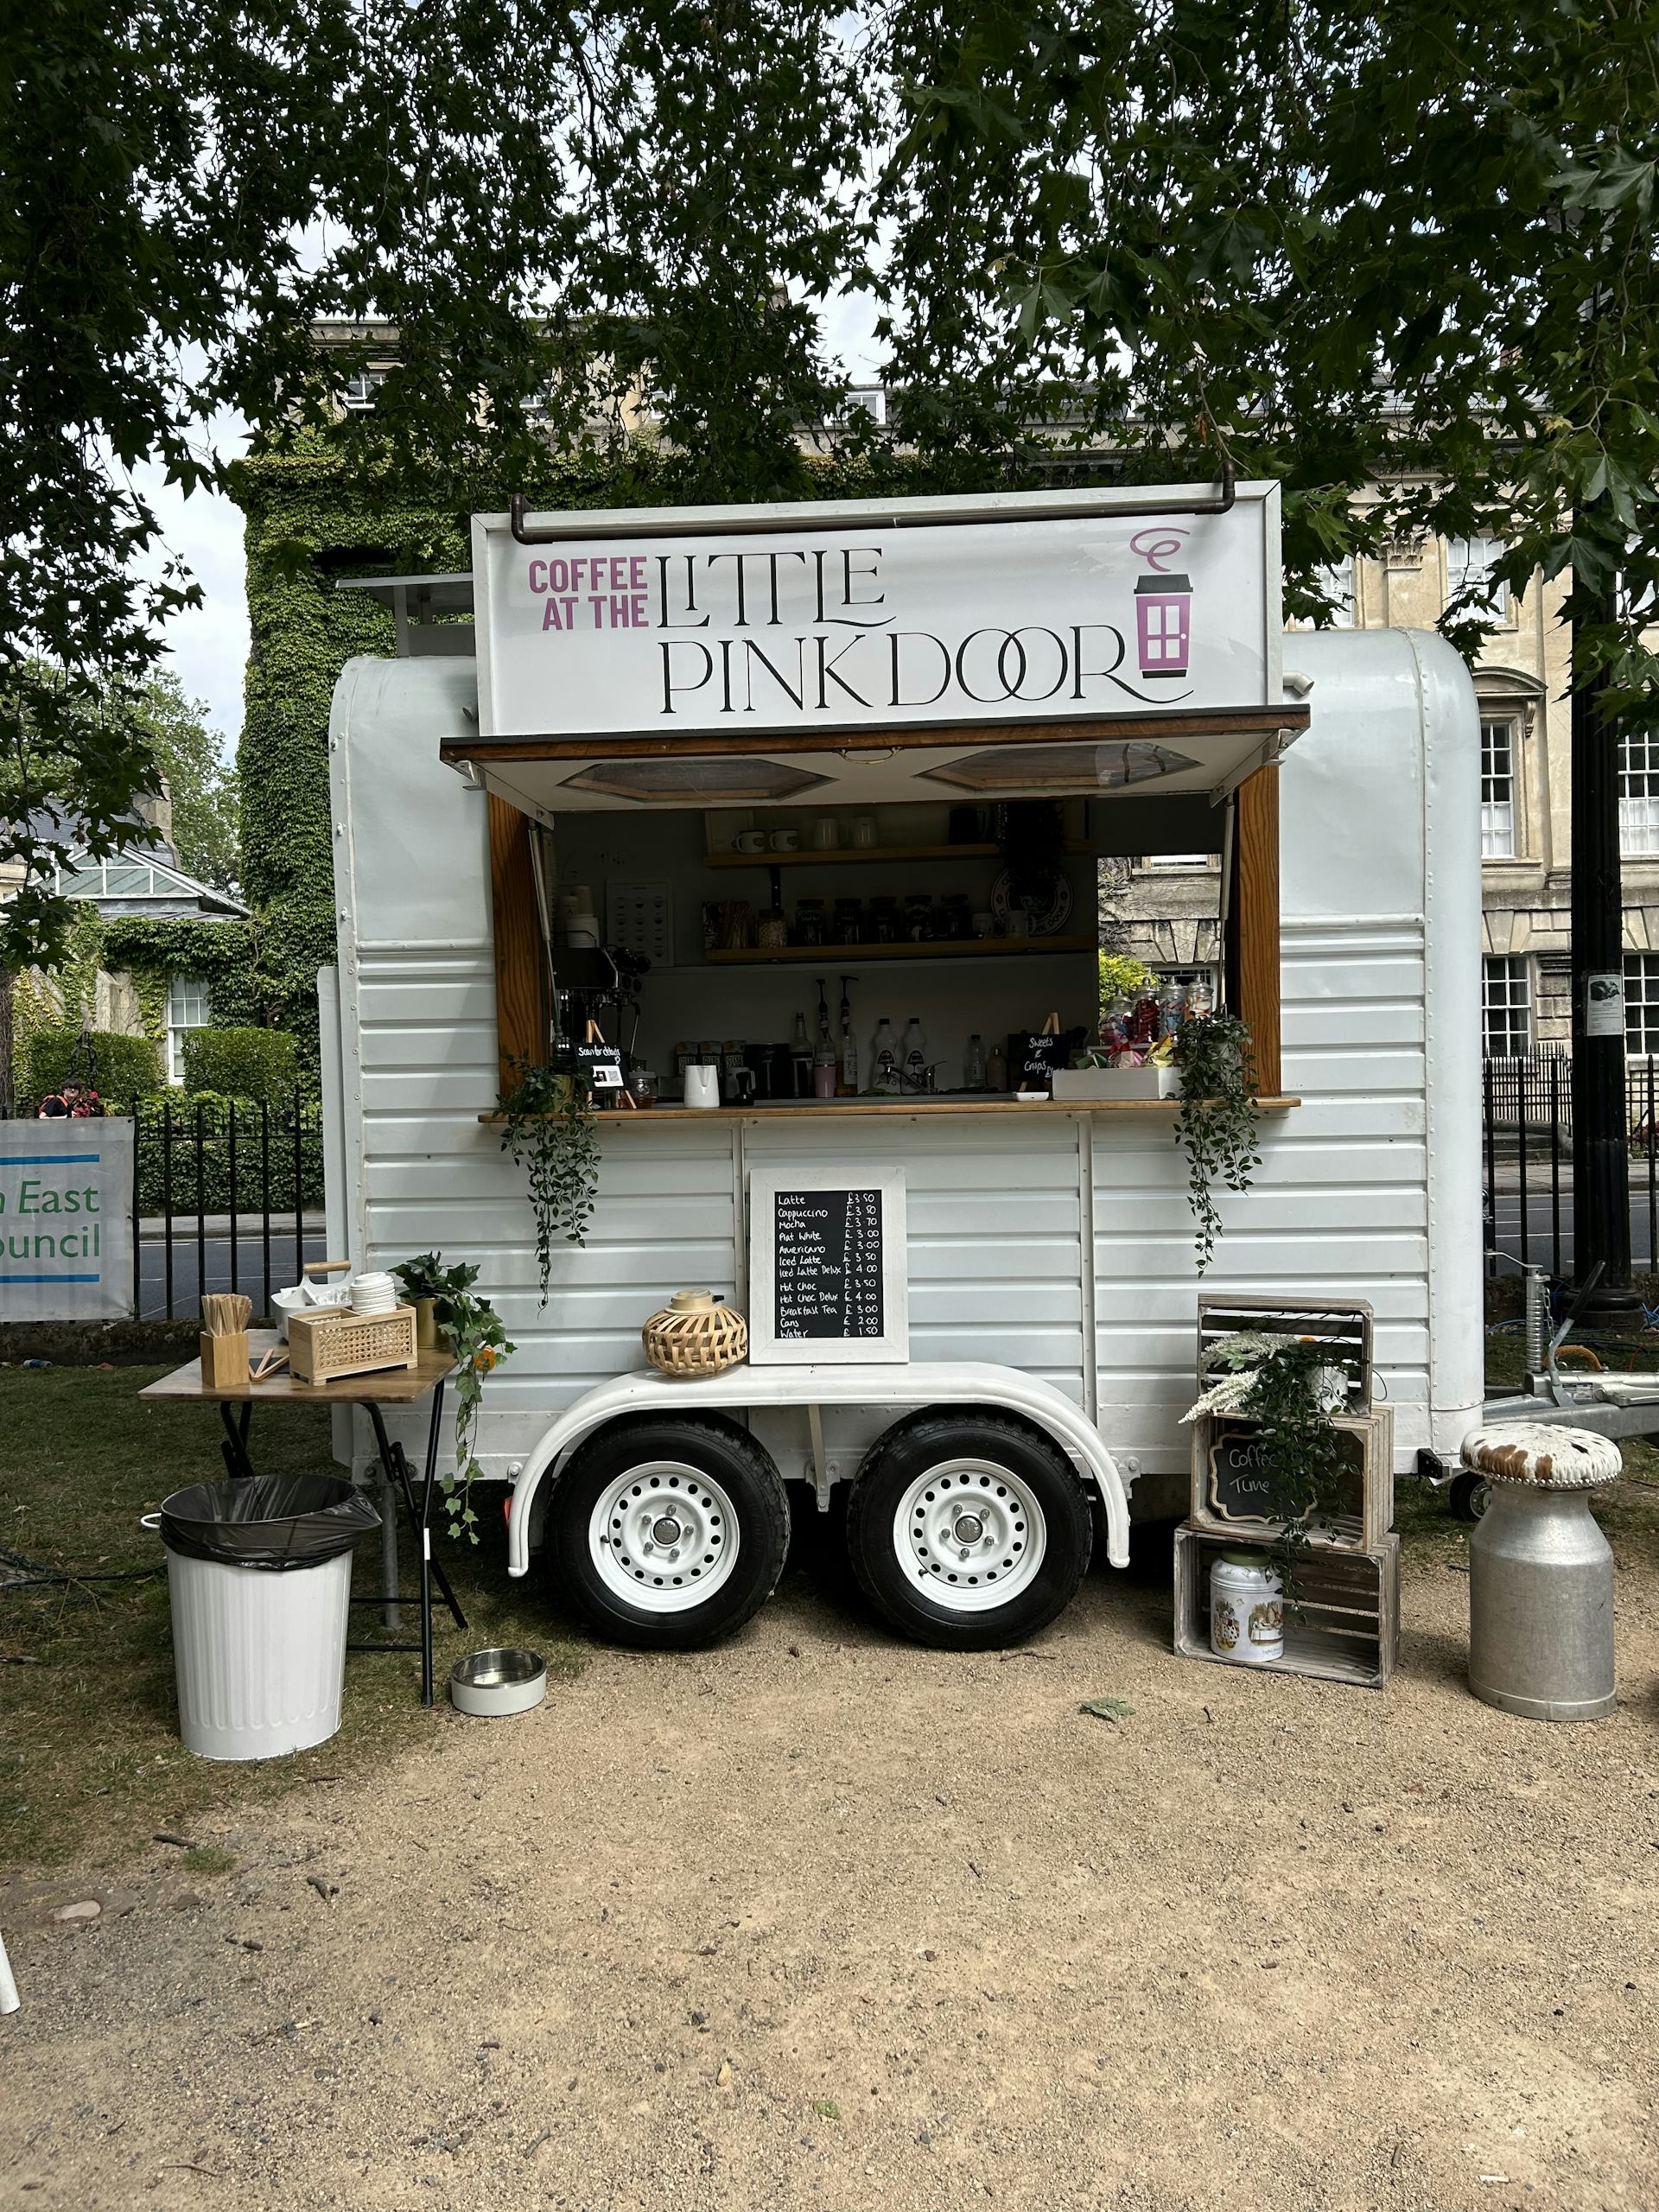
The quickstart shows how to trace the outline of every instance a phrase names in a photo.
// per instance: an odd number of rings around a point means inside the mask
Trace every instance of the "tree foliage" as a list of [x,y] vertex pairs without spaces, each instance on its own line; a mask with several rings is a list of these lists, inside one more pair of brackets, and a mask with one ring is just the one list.
[[134,720],[149,741],[170,798],[174,847],[185,870],[221,891],[235,891],[240,874],[235,785],[223,756],[220,737],[207,726],[206,703],[188,698],[175,673],[166,669],[148,677],[134,701]]
[[[806,493],[801,437],[841,452],[871,442],[823,335],[826,304],[861,292],[876,302],[900,440],[918,466],[956,481],[1007,482],[1035,449],[1070,439],[1141,477],[1209,472],[1220,458],[1283,480],[1290,608],[1319,613],[1322,566],[1412,528],[1503,539],[1505,582],[1571,569],[1590,626],[1579,673],[1605,670],[1626,707],[1651,702],[1656,668],[1639,633],[1659,576],[1659,402],[1654,257],[1659,12],[1646,0],[1516,0],[1502,10],[1389,0],[878,0],[849,10],[817,0],[487,0],[414,10],[387,0],[37,0],[0,18],[0,849],[33,864],[37,880],[5,909],[0,956],[40,958],[65,919],[39,879],[42,793],[64,800],[96,852],[122,839],[133,793],[154,784],[154,742],[133,709],[167,613],[192,597],[130,472],[148,460],[187,489],[224,479],[207,425],[238,411],[279,447],[315,433],[368,478],[461,511],[482,483],[531,483],[548,454],[605,454],[626,499],[630,432],[646,419],[680,459],[684,496],[755,500]],[[372,343],[372,316],[395,331],[397,362],[372,412],[337,419],[331,396]],[[1490,617],[1474,578],[1448,621],[1465,645]],[[319,317],[353,318],[358,338],[330,351],[314,333]]]
[[[1655,164],[1659,156],[1659,10],[1640,0],[1518,0],[1499,10],[1445,6],[1440,0],[1103,0],[1103,4],[953,4],[892,10],[883,53],[906,123],[882,174],[878,204],[892,238],[888,324],[905,432],[924,448],[969,442],[991,451],[1058,419],[1079,442],[1134,453],[1143,476],[1221,456],[1284,484],[1287,602],[1294,613],[1328,613],[1320,568],[1415,530],[1503,540],[1502,582],[1572,572],[1588,629],[1576,674],[1609,673],[1617,703],[1653,702],[1659,668],[1639,635],[1659,581],[1659,296],[1655,262]],[[1447,633],[1468,649],[1497,619],[1478,575],[1447,610]]]

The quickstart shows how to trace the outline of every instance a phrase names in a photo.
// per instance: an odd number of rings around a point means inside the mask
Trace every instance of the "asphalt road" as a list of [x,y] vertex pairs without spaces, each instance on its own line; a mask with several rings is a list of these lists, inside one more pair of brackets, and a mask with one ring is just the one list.
[[[1534,1263],[1555,1267],[1553,1203],[1547,1180],[1540,1195],[1529,1189],[1524,1210],[1527,1227],[1527,1257]],[[1522,1205],[1517,1193],[1501,1194],[1496,1201],[1496,1243],[1500,1254],[1499,1274],[1517,1274],[1522,1255]],[[1632,1188],[1630,1205],[1631,1258],[1634,1268],[1645,1270],[1654,1266],[1654,1243],[1645,1180]],[[1573,1200],[1569,1186],[1562,1190],[1560,1200],[1562,1272],[1573,1265]]]
[[[234,1281],[232,1269],[232,1243],[228,1233],[207,1235],[201,1255],[206,1262],[199,1277],[197,1242],[194,1234],[176,1236],[173,1243],[171,1300],[169,1307],[165,1243],[158,1236],[141,1239],[139,1319],[195,1319],[199,1313],[199,1294],[238,1290],[252,1297],[256,1315],[265,1308],[264,1246],[256,1224],[253,1233],[238,1233]],[[270,1288],[278,1290],[296,1281],[299,1273],[292,1219],[279,1232],[274,1225],[270,1241]],[[307,1224],[303,1236],[303,1261],[314,1261],[326,1257],[324,1229]]]

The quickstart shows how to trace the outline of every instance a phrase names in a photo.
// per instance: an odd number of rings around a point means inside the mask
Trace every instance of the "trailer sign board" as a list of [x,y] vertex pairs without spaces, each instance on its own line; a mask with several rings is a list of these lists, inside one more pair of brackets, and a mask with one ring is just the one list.
[[131,1310],[133,1123],[125,1118],[0,1122],[0,1321],[124,1318]]
[[601,537],[591,512],[563,518],[575,535],[557,538],[559,518],[535,518],[536,543],[520,543],[499,515],[474,518],[481,736],[696,734],[726,731],[944,725],[1166,714],[1279,703],[1281,603],[1276,487],[1249,484],[1226,512],[1192,512],[1205,494],[1170,490],[1168,515],[1147,514],[1159,492],[1098,495],[1098,511],[1079,514],[1077,494],[1001,495],[963,520],[963,502],[912,500],[775,509],[770,527],[747,527],[755,509],[680,511],[699,531],[675,536],[671,517],[620,512]]
[[750,1358],[760,1364],[834,1361],[903,1362],[908,1356],[904,1175],[901,1171],[878,1168],[871,1171],[755,1170],[751,1176],[751,1278]]

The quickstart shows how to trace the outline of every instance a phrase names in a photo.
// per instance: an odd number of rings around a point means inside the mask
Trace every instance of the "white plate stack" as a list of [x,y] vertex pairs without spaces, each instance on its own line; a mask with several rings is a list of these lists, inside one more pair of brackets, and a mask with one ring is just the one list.
[[389,1274],[372,1272],[354,1276],[350,1286],[352,1311],[359,1315],[374,1315],[392,1312],[397,1304],[397,1284]]

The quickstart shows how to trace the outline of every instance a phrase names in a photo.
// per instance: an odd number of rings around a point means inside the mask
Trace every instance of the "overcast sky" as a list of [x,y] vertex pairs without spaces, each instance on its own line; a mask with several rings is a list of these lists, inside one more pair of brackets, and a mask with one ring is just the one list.
[[[203,590],[205,606],[176,617],[167,629],[171,663],[189,696],[205,702],[209,726],[219,734],[227,757],[233,754],[242,728],[244,676],[249,642],[241,512],[228,499],[197,493],[186,499],[156,469],[137,471],[135,480],[149,499],[162,524],[168,550],[183,561]],[[876,374],[873,341],[875,303],[865,294],[839,297],[825,312],[825,327],[830,346],[856,382],[872,381]],[[245,444],[245,424],[228,417],[215,426],[221,451],[237,452]]]

